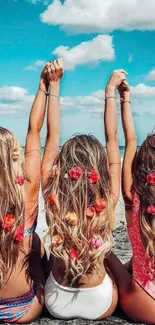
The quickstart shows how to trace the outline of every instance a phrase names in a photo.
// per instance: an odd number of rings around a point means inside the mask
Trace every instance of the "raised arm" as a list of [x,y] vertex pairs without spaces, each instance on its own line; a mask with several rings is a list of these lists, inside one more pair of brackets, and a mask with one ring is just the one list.
[[42,164],[42,183],[43,185],[46,181],[50,171],[53,163],[59,151],[60,129],[60,100],[59,96],[60,86],[60,82],[64,71],[63,67],[63,63],[61,59],[60,59],[53,61],[48,69],[47,76],[49,83],[49,98],[47,112],[47,134],[45,147],[43,159]]
[[122,121],[125,138],[125,152],[123,161],[122,174],[122,190],[124,197],[124,198],[128,200],[124,202],[132,201],[132,192],[131,194],[133,180],[132,177],[132,168],[137,148],[136,131],[135,133],[134,123],[130,106],[130,88],[126,80],[125,79],[121,85],[120,84],[119,91],[121,99],[121,107]]
[[39,83],[39,88],[35,97],[30,113],[28,130],[26,139],[25,150],[25,160],[24,167],[26,175],[24,187],[25,191],[25,227],[28,228],[32,226],[36,219],[38,211],[38,196],[40,183],[41,169],[41,156],[40,152],[41,148],[40,141],[40,133],[43,123],[45,114],[46,104],[46,96],[48,88],[48,82],[46,76],[46,74],[49,64],[47,64],[41,73],[41,77]]
[[104,114],[105,130],[106,144],[108,160],[112,183],[112,192],[114,196],[114,204],[116,204],[119,197],[120,191],[120,183],[121,165],[120,154],[118,142],[117,137],[117,120],[116,97],[116,93],[115,95],[116,90],[125,78],[125,73],[127,73],[123,70],[117,70],[112,73],[112,74],[107,84],[105,91],[105,109]]

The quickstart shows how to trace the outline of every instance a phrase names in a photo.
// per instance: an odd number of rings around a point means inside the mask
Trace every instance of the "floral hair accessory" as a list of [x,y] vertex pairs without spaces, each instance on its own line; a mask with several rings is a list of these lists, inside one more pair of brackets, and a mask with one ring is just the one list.
[[94,234],[94,236],[93,234],[89,241],[90,245],[94,248],[97,249],[101,247],[102,245],[102,240],[101,242],[100,237]]
[[20,186],[24,185],[25,180],[24,176],[20,175],[17,175],[15,181],[15,183],[19,185]]
[[147,183],[151,185],[155,185],[155,173],[153,172],[149,174],[146,176]]
[[148,206],[147,210],[146,210],[148,214],[155,215],[155,206],[151,205],[149,206]]
[[88,177],[91,184],[92,184],[96,183],[99,179],[99,175],[98,174],[95,170],[96,169],[92,169],[91,172],[88,173]]
[[75,249],[71,249],[69,254],[71,258],[71,259],[76,260],[78,257],[78,251]]
[[2,222],[2,228],[5,230],[9,231],[13,226],[15,222],[15,216],[13,214],[9,213],[7,215],[3,217]]
[[71,168],[68,172],[69,176],[73,179],[78,180],[81,175],[83,171],[83,168],[81,167],[75,167]]
[[94,217],[95,209],[94,207],[88,207],[86,210],[86,216],[89,218],[93,218]]
[[106,200],[103,198],[99,198],[101,199],[97,199],[93,204],[94,210],[95,208],[96,213],[99,213],[103,211],[106,207]]
[[58,246],[62,244],[63,242],[63,241],[62,237],[58,234],[54,235],[52,237],[52,245],[57,247]]
[[24,237],[24,227],[25,226],[21,225],[19,226],[18,226],[14,234],[14,239],[17,241],[22,241]]
[[55,195],[51,193],[50,195],[49,193],[48,200],[50,204],[51,205],[55,205],[56,197]]
[[14,161],[18,160],[20,157],[21,152],[21,148],[18,146],[13,149],[12,150],[12,156]]
[[67,220],[68,225],[73,226],[75,226],[76,225],[78,220],[77,216],[75,212],[68,212],[65,217],[66,222]]
[[66,172],[64,175],[65,180],[66,179],[68,179],[68,174]]

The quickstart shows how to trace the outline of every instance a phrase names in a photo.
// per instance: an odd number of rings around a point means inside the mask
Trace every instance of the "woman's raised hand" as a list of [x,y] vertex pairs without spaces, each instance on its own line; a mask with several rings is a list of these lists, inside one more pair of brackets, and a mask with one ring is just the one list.
[[119,84],[118,91],[120,95],[121,101],[125,101],[129,100],[130,92],[130,87],[127,80],[123,80],[121,84],[120,85]]
[[107,83],[106,87],[106,91],[112,91],[114,92],[120,85],[125,79],[126,81],[126,76],[127,72],[125,70],[121,69],[117,70],[114,70],[111,75],[108,82]]
[[42,71],[40,77],[40,88],[41,88],[47,91],[48,89],[49,83],[47,77],[47,72],[49,67],[51,63],[50,61],[48,62],[47,62]]
[[47,79],[49,83],[50,84],[55,83],[59,83],[63,75],[64,71],[63,63],[62,59],[58,59],[53,61],[52,61],[48,67],[47,72]]

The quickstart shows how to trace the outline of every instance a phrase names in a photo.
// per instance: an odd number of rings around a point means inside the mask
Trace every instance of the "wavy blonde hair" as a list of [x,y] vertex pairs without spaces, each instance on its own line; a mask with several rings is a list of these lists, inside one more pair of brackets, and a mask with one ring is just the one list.
[[153,135],[148,135],[146,139],[138,150],[133,170],[133,189],[139,194],[140,198],[141,213],[140,214],[140,229],[141,233],[146,249],[148,255],[155,260],[155,215],[148,214],[146,210],[148,206],[153,205],[155,206],[155,186],[148,184],[146,180],[147,175],[154,171],[155,174],[155,134],[151,134]]
[[[54,163],[57,167],[56,175],[53,178],[53,170],[51,167],[51,172],[44,187],[44,195],[46,204],[47,218],[47,222],[51,239],[57,234],[63,242],[59,245],[51,244],[51,253],[62,260],[65,265],[65,278],[70,285],[74,284],[79,277],[90,272],[97,267],[97,262],[102,254],[103,259],[111,249],[112,245],[113,211],[113,201],[111,189],[111,182],[108,165],[107,156],[104,148],[94,136],[86,135],[77,135],[66,142],[63,146],[59,154]],[[106,207],[103,212],[94,215],[93,219],[88,219],[86,215],[87,206],[91,206],[96,199],[96,192],[98,192],[100,197],[105,198],[106,202]],[[102,241],[102,247],[95,249],[90,253],[89,240],[92,233],[98,234]],[[74,180],[69,177],[65,179],[65,176],[71,168],[77,166],[82,167],[83,171],[78,180]],[[88,174],[93,169],[97,170],[100,180],[95,184],[91,184],[88,178]],[[77,215],[77,223],[75,226],[69,225],[65,217],[69,211]],[[78,249],[79,255],[77,260],[70,258],[70,248]],[[55,199],[55,205],[51,205],[48,199],[51,192]]]
[[[16,184],[15,180],[17,175],[23,175],[21,164],[21,160],[20,155],[16,154],[20,149],[19,144],[15,136],[11,132],[4,128],[0,127],[0,290],[7,281],[17,261],[19,254],[19,249],[22,244],[14,240],[13,237],[18,226],[24,223],[24,208],[23,191],[22,187]],[[10,231],[3,230],[3,218],[9,213],[13,214],[15,218],[15,222]]]

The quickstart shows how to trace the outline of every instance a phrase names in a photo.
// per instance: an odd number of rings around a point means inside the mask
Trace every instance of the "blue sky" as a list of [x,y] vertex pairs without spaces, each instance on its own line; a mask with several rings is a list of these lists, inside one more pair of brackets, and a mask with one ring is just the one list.
[[[73,133],[93,133],[104,143],[104,133],[102,113],[104,102],[104,88],[109,75],[113,69],[123,68],[128,71],[128,78],[132,91],[132,106],[139,144],[154,127],[155,107],[155,24],[155,6],[151,0],[149,7],[147,0],[142,5],[140,0],[122,2],[122,0],[101,1],[85,0],[46,1],[38,0],[2,0],[0,14],[0,29],[1,33],[0,44],[0,69],[1,73],[0,84],[0,124],[12,130],[19,138],[23,146],[27,128],[28,118],[33,98],[38,86],[40,72],[45,61],[61,56],[64,60],[66,71],[61,86],[62,107],[61,118],[61,142],[66,141]],[[119,124],[119,141],[122,146],[124,142],[120,121]],[[45,126],[42,133],[42,144],[46,133]]]

